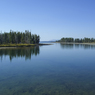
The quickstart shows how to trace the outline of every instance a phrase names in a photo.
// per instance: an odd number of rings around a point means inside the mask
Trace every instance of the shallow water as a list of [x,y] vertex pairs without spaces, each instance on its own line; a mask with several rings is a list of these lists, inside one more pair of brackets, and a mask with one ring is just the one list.
[[26,48],[8,49],[0,50],[0,95],[95,95],[95,55],[94,57],[95,46],[87,45],[77,45],[71,44],[65,45],[58,43],[53,44],[55,45],[50,45],[37,47],[31,48]]

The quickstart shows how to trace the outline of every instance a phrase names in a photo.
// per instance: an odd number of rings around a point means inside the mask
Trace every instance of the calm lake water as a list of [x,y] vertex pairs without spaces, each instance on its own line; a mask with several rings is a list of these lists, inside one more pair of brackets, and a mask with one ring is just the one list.
[[58,43],[53,44],[55,45],[49,45],[31,48],[22,48],[6,49],[0,50],[0,95],[95,95],[95,46],[91,45],[81,45],[69,44],[65,45]]

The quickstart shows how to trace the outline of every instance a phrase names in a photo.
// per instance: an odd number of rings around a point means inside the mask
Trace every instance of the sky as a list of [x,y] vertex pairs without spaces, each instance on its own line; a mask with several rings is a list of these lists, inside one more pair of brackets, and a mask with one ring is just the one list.
[[9,32],[10,30],[10,29],[14,31],[19,31],[23,32],[26,30],[32,31],[30,32],[33,34],[41,35],[40,36],[40,40],[43,41],[58,40],[62,38],[63,37],[83,38],[86,37],[93,38],[91,37],[95,38],[95,0],[0,0],[0,32]]

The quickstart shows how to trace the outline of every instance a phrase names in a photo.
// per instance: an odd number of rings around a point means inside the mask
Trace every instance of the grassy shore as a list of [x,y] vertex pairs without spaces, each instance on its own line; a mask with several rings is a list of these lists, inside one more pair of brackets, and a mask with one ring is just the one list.
[[52,45],[50,44],[0,44],[0,48],[3,47],[28,47],[39,46],[42,45],[40,46],[45,45]]
[[0,47],[28,47],[38,45],[36,44],[0,44]]

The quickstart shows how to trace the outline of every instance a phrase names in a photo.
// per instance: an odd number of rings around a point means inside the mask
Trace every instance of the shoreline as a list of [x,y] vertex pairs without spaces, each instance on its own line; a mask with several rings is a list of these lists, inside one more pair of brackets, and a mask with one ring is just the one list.
[[80,43],[68,42],[53,42],[56,43],[67,44],[77,44],[88,45],[95,45],[95,43]]
[[48,43],[44,44],[46,43],[43,43],[39,44],[6,44],[0,45],[0,49],[6,49],[13,48],[17,48],[30,47],[40,46],[47,45],[53,45],[51,44],[46,44]]

